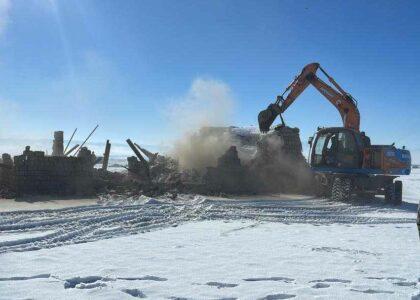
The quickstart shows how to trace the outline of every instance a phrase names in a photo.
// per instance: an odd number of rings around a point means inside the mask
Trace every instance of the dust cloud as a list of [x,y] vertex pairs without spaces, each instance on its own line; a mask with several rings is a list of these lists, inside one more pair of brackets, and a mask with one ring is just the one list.
[[207,166],[216,166],[218,156],[219,158],[232,144],[230,133],[218,134],[205,128],[209,126],[224,126],[228,125],[232,118],[235,101],[230,88],[226,83],[216,80],[199,78],[194,80],[187,94],[168,107],[167,114],[171,125],[178,130],[179,138],[174,141],[173,146],[169,153],[169,155],[178,160],[181,168],[186,169],[196,169],[203,172]]
[[[302,148],[299,136],[299,129],[285,127],[267,134],[262,135],[248,128],[227,127],[232,124],[234,101],[230,88],[224,83],[219,81],[202,79],[196,79],[187,94],[168,109],[171,124],[180,131],[179,138],[172,143],[172,149],[168,154],[177,160],[181,169],[188,170],[193,169],[206,176],[207,179],[212,178],[209,182],[213,181],[216,190],[223,190],[239,192],[244,191],[264,192],[279,191],[294,191],[303,190],[310,185],[311,175],[307,164],[301,152]],[[236,146],[237,156],[241,162],[241,168],[227,169],[220,165],[220,159],[231,146]],[[212,172],[208,173],[208,167],[217,167]]]
[[[290,140],[290,130],[298,130],[296,129],[284,128],[278,133],[270,133],[263,136],[258,146],[257,154],[250,167],[260,182],[264,185],[263,190],[270,191],[305,192],[310,191],[310,186],[312,182],[312,174],[306,161],[302,154],[300,140]],[[289,138],[289,142],[286,146],[284,142],[283,137]]]
[[181,167],[185,169],[195,169],[201,172],[205,171],[205,168],[209,166],[216,166],[217,160],[232,144],[229,134],[216,135],[212,134],[204,127],[193,133],[188,133],[174,143],[172,155],[178,160]]

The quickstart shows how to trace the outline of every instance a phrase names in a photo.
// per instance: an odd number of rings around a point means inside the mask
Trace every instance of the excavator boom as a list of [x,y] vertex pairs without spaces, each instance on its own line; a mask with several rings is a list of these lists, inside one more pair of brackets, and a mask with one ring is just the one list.
[[[282,95],[278,96],[276,102],[269,105],[267,109],[260,112],[258,116],[260,131],[267,132],[277,116],[281,115],[299,96],[310,84],[314,86],[330,103],[334,105],[341,115],[344,127],[358,131],[360,126],[360,115],[358,110],[356,101],[336,83],[334,79],[327,74],[320,66],[318,63],[311,63],[304,67],[302,71],[285,90]],[[320,79],[316,74],[318,68],[324,74],[335,88],[332,87]],[[287,94],[286,98],[283,97]]]

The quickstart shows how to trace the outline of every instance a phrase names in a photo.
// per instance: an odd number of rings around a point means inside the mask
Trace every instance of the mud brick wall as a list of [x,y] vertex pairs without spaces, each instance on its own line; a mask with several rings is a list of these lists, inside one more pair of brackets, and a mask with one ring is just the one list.
[[85,195],[93,193],[93,166],[87,159],[76,157],[47,157],[37,153],[33,153],[30,155],[23,155],[14,157],[15,170],[16,176],[16,189],[18,194],[43,194],[66,195]]
[[0,163],[0,188],[9,188],[7,189],[13,188],[14,180],[14,173],[13,166],[7,165]]

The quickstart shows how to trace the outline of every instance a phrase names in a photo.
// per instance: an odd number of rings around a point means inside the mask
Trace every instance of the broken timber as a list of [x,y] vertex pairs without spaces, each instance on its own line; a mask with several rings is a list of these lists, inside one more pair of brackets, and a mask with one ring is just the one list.
[[145,159],[133,143],[130,139],[125,140],[140,161],[142,168],[144,171],[148,181],[149,179],[150,181],[150,170],[148,162]]
[[102,166],[102,170],[105,171],[107,170],[109,159],[110,151],[111,147],[111,143],[107,140],[104,154],[103,159]]
[[144,148],[143,148],[136,143],[133,144],[142,152],[146,155],[149,160],[149,163],[153,162],[157,157],[158,155],[158,153],[153,153]]

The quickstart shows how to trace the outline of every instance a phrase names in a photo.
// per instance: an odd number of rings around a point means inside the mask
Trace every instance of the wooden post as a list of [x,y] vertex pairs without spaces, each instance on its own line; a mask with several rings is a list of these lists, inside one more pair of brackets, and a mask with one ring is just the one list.
[[135,143],[133,144],[142,152],[146,155],[149,160],[149,163],[154,161],[157,158],[158,154],[159,153],[153,153],[144,148],[143,148],[137,144]]
[[142,166],[146,169],[144,169],[146,174],[147,180],[151,181],[150,180],[150,171],[148,162],[145,159],[141,154],[139,151],[130,139],[127,139],[126,141],[127,143],[136,155],[138,159],[139,159],[142,164]]
[[102,170],[105,171],[107,170],[109,159],[110,151],[111,147],[111,143],[107,140],[104,154],[103,159],[102,166]]
[[63,152],[64,154],[66,153],[69,146],[77,130],[77,128],[76,128],[71,136],[71,137],[68,142]]
[[100,125],[97,125],[88,136],[85,140],[80,146],[79,148],[74,155],[75,156],[76,156],[84,145],[89,139],[99,126]]
[[69,156],[75,149],[79,147],[79,144],[77,144],[74,146],[69,150],[65,153],[65,156]]
[[147,165],[148,165],[146,160],[145,159],[141,154],[139,151],[135,146],[130,139],[127,139],[126,141],[127,143],[139,159],[141,161]]

